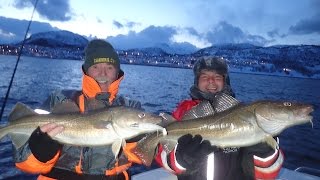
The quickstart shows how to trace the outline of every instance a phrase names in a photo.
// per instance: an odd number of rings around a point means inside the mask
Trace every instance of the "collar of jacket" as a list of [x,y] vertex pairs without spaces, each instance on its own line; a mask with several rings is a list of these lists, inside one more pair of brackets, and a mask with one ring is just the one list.
[[[82,84],[82,93],[88,98],[95,98],[95,97],[98,93],[102,93],[102,91],[98,83],[91,77],[83,73]],[[120,71],[119,76],[120,76],[117,80],[110,84],[110,85],[107,92],[110,94],[109,101],[110,105],[112,103],[116,96],[118,92],[120,83],[124,77],[124,73]]]

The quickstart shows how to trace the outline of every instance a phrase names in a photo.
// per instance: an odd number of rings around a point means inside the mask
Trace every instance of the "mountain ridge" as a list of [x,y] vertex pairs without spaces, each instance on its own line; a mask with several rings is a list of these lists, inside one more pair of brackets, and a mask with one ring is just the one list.
[[[231,69],[239,70],[248,69],[253,72],[272,73],[278,72],[290,74],[297,72],[305,76],[311,77],[320,74],[320,46],[316,45],[278,45],[266,47],[261,47],[246,43],[240,44],[220,44],[200,49],[192,53],[181,54],[177,53],[168,46],[161,44],[161,46],[144,48],[136,48],[125,50],[116,49],[120,57],[122,63],[150,65],[188,68],[192,67],[197,57],[206,56],[218,56],[226,58]],[[31,56],[44,57],[59,59],[72,59],[79,60],[83,59],[85,46],[90,42],[83,36],[67,31],[50,31],[31,35],[25,42],[23,51],[23,55]],[[0,46],[2,54],[17,53],[22,43],[22,42],[14,44]]]

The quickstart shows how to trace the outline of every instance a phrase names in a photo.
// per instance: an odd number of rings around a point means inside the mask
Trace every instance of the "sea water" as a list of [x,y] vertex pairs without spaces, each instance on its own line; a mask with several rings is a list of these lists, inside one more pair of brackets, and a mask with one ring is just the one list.
[[[292,100],[312,104],[315,110],[313,113],[313,127],[309,124],[302,125],[293,127],[286,130],[280,135],[280,146],[285,155],[284,167],[292,169],[303,166],[320,169],[320,92],[320,80],[304,78],[296,78],[250,74],[230,73],[231,84],[237,98],[244,102],[250,102],[261,99],[272,100]],[[7,117],[14,104],[21,102],[26,104],[33,108],[39,107],[52,91],[59,89],[81,89],[81,79],[82,75],[81,66],[83,62],[75,60],[70,60],[52,59],[29,57],[22,57],[20,61],[15,75],[6,106],[4,115],[0,123],[1,126],[7,123]],[[164,67],[129,65],[124,64],[120,67],[125,73],[124,81],[122,81],[119,93],[132,99],[139,100],[146,111],[156,113],[165,112],[170,113],[177,105],[182,100],[189,98],[189,90],[194,81],[193,74],[191,69],[183,69]],[[8,138],[7,138],[0,143],[0,179],[34,179],[34,177],[22,172],[15,167],[12,158],[12,145]],[[0,88],[1,106],[5,97],[14,68],[17,59],[16,56],[0,56]]]

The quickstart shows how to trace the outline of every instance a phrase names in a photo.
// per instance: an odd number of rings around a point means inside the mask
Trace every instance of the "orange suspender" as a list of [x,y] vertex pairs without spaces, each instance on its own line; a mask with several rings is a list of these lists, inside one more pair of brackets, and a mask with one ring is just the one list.
[[84,113],[85,109],[85,101],[84,96],[82,93],[79,97],[79,108],[81,113]]

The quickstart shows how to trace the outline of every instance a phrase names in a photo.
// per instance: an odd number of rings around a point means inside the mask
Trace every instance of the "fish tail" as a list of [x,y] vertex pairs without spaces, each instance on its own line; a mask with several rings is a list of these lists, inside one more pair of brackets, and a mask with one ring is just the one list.
[[6,127],[0,127],[0,140],[6,136],[8,134],[7,129]]
[[131,152],[137,156],[142,162],[144,165],[149,166],[150,166],[154,158],[158,143],[159,143],[160,138],[158,134],[159,133],[152,133],[150,134],[149,134],[137,142],[137,146],[132,149]]

